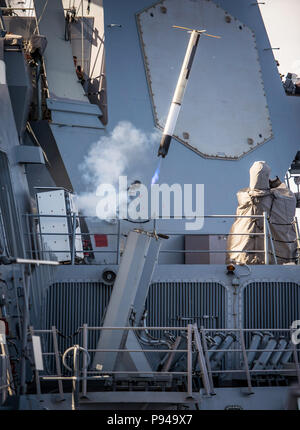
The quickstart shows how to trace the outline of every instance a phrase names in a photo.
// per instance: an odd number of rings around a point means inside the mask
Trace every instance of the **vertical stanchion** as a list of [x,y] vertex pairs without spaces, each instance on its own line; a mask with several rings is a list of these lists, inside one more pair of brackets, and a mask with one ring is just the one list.
[[76,410],[78,409],[79,401],[79,365],[78,361],[79,357],[78,355],[79,349],[79,345],[74,345],[73,350],[73,362],[74,374],[72,384],[72,410]]
[[193,330],[195,342],[196,347],[198,351],[198,361],[201,372],[202,379],[204,388],[205,388],[206,395],[210,395],[211,391],[210,383],[207,370],[204,356],[200,338],[197,325],[195,323],[193,326]]
[[212,373],[210,363],[210,359],[209,359],[207,343],[205,335],[205,330],[203,326],[201,326],[200,331],[202,339],[203,347],[206,363],[208,374],[210,382],[211,392],[212,395],[215,395],[214,387],[213,382]]
[[269,257],[268,240],[268,225],[267,216],[267,212],[263,212],[263,220],[264,230],[263,228],[264,234],[264,248],[265,260],[265,264],[268,265],[269,263]]
[[267,221],[268,232],[270,236],[270,241],[272,252],[274,259],[274,263],[277,264],[278,264],[277,262],[277,258],[274,246],[273,238],[269,222]]
[[240,343],[242,350],[243,357],[245,369],[247,380],[249,394],[253,394],[252,386],[251,382],[251,378],[249,370],[248,360],[245,347],[244,336],[242,329],[241,328],[239,333],[240,335]]
[[[60,377],[61,377],[61,369],[59,357],[59,352],[57,338],[57,334],[56,327],[54,326],[52,326],[51,331],[52,329],[53,343],[55,356],[56,366],[57,375]],[[58,385],[60,396],[63,400],[63,387],[62,380],[58,380]]]
[[192,398],[192,332],[193,326],[190,324],[188,324],[187,329],[187,351],[188,349],[187,356],[187,371],[188,373],[187,378],[188,392],[188,396]]
[[[83,372],[82,391],[82,396],[86,398],[87,392],[87,355],[85,354],[83,354]],[[86,351],[88,348],[88,326],[87,324],[83,324],[83,347]]]
[[71,260],[71,264],[74,265],[75,263],[76,245],[76,214],[74,211],[72,218],[72,247]]

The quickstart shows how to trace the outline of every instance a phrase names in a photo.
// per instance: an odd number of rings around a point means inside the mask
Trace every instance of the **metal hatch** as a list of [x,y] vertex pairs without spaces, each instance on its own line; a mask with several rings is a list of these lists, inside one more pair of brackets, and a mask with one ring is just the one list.
[[221,36],[221,39],[201,38],[174,135],[182,143],[194,151],[207,158],[230,159],[238,159],[273,137],[266,97],[264,90],[254,32],[210,0],[165,0],[157,3],[137,14],[137,20],[150,95],[152,102],[155,124],[160,128],[164,127],[168,111],[188,42],[189,35],[172,27],[174,24],[199,29],[206,29],[208,33]]

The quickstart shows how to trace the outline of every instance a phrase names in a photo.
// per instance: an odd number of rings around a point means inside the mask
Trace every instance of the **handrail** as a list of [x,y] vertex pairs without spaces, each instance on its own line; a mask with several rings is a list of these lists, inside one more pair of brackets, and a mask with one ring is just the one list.
[[[221,328],[205,328],[205,332],[240,332],[241,330],[244,332],[271,331],[278,332],[289,332],[292,330],[289,328],[225,328],[219,327]],[[140,330],[144,331],[145,327],[139,326],[138,327],[134,326],[127,327],[116,326],[112,327],[94,326],[87,326],[87,330],[134,330],[132,331]],[[176,326],[147,326],[146,329],[149,331],[153,330],[154,331],[162,330],[181,331],[186,331],[188,327]],[[51,333],[53,330],[43,329],[34,329],[34,333]],[[80,326],[76,332],[83,330],[84,326]]]
[[[283,351],[277,348],[271,349],[263,349],[245,348],[244,333],[257,332],[259,329],[246,329],[242,328],[234,329],[227,328],[211,329],[202,327],[199,329],[194,323],[184,327],[146,327],[149,331],[154,330],[169,331],[173,329],[181,332],[185,330],[187,337],[187,349],[177,349],[181,341],[174,342],[175,347],[169,350],[149,349],[102,349],[102,352],[142,352],[147,353],[158,352],[167,354],[168,367],[160,371],[156,370],[104,370],[106,369],[88,370],[88,364],[89,360],[85,360],[86,354],[100,350],[88,348],[88,330],[122,330],[127,331],[132,330],[136,331],[145,329],[145,327],[90,327],[85,324],[78,328],[77,332],[83,330],[83,348],[78,345],[71,346],[62,354],[57,354],[57,358],[64,361],[66,355],[70,350],[74,352],[73,360],[74,364],[73,376],[67,376],[59,374],[51,375],[40,375],[36,370],[37,386],[40,390],[40,380],[48,381],[55,380],[60,384],[66,381],[72,381],[72,409],[77,409],[80,402],[79,390],[81,381],[83,399],[87,396],[88,391],[87,386],[88,381],[102,381],[109,378],[111,385],[117,375],[125,375],[140,378],[143,374],[147,379],[159,375],[169,377],[168,381],[175,377],[186,378],[187,389],[186,400],[195,398],[195,394],[202,395],[202,389],[196,394],[193,388],[193,377],[201,378],[203,384],[205,395],[210,396],[215,394],[213,383],[213,376],[224,375],[245,375],[249,395],[254,394],[251,377],[255,375],[277,375],[297,376],[300,383],[300,374],[299,363],[297,355],[300,349],[293,348],[294,355],[293,368],[272,368],[266,363],[264,369],[249,368],[247,357],[247,353],[254,352],[264,353],[268,351],[273,352],[279,351],[283,352],[292,351],[288,348]],[[212,358],[208,356],[210,351],[207,347],[206,333],[218,331],[224,333],[237,332],[233,345],[227,349],[220,348],[214,349],[213,354],[220,352],[235,354],[243,354],[243,365],[239,358],[241,368],[211,369]],[[175,353],[186,354],[187,359],[186,368],[169,371]],[[79,368],[78,353],[80,349],[85,352],[84,356],[83,369]],[[43,333],[58,332],[56,328],[52,326],[52,330],[31,330],[34,334]],[[259,331],[267,330],[269,332],[290,332],[290,329],[267,328]],[[194,368],[193,354],[197,354],[200,373]],[[237,342],[242,348],[235,348]],[[66,366],[71,372],[72,369]],[[39,390],[38,395],[42,394]]]
[[[251,329],[247,328],[200,328],[199,331],[212,332],[227,332],[229,333],[234,332],[241,333],[262,332],[266,331],[270,332],[291,332],[291,329],[279,328],[255,328]],[[144,331],[145,327],[125,326],[127,327],[110,327],[98,326],[96,327],[85,325],[80,327],[79,327],[76,333],[85,329],[93,331],[98,330],[106,330],[113,331],[117,330],[128,331]],[[120,348],[114,349],[102,349],[82,348],[88,351],[93,352],[99,351],[106,352],[161,352],[171,353],[170,349],[166,350],[158,349],[159,350],[149,349],[132,349],[128,348],[124,349]],[[171,326],[152,326],[146,328],[149,331],[188,331],[188,326],[183,327],[177,326],[169,327]],[[248,352],[261,352],[265,351],[268,352],[283,351],[276,348],[272,349],[258,349],[244,348]],[[226,349],[213,349],[213,352],[242,352],[243,349],[230,348]],[[52,333],[52,330],[40,329],[34,329],[34,334]],[[176,348],[176,352],[187,352],[187,349],[180,350]],[[295,348],[291,349],[284,349],[284,351],[294,351]],[[300,352],[300,344],[298,348],[295,349]],[[51,353],[42,353],[46,355]]]
[[[192,338],[195,328],[190,324],[182,329],[187,330],[188,348],[185,350],[175,352],[186,352],[189,364],[187,371],[148,371],[134,371],[130,370],[126,371],[104,371],[100,370],[92,371],[87,370],[90,361],[89,358],[89,352],[94,350],[86,348],[87,342],[87,332],[89,328],[87,324],[84,325],[78,329],[83,329],[85,334],[84,339],[84,348],[77,344],[68,348],[62,355],[58,354],[62,360],[63,365],[69,370],[73,370],[67,365],[65,360],[67,355],[71,350],[74,353],[73,358],[74,376],[52,375],[46,375],[40,376],[39,371],[35,369],[37,384],[37,390],[39,397],[41,393],[40,379],[47,380],[56,380],[61,383],[64,380],[72,380],[72,409],[77,409],[79,402],[79,385],[82,380],[82,393],[84,397],[87,392],[87,380],[95,380],[117,374],[138,375],[166,375],[170,376],[175,375],[181,375],[187,377],[187,384],[188,388],[186,393],[187,397],[191,397],[193,393],[192,384]],[[87,355],[88,361],[84,361],[82,370],[79,368],[78,351],[83,351]],[[31,326],[31,334],[54,332],[54,326],[50,332],[50,330],[34,330]],[[145,327],[123,327],[124,330],[128,330],[132,329],[139,330],[145,330]],[[163,352],[162,350],[157,349],[149,352]],[[88,376],[92,373],[97,373],[93,376]],[[170,354],[170,350],[166,350],[165,352]],[[124,350],[118,349],[119,353]],[[160,327],[159,330],[163,330],[165,329]],[[129,348],[126,352],[131,352]],[[141,350],[136,350],[139,352],[144,352]],[[136,352],[133,348],[132,352]]]
[[[30,254],[37,252],[42,254],[64,254],[69,253],[71,264],[78,264],[75,259],[78,252],[84,253],[85,257],[94,254],[114,254],[116,257],[115,264],[119,264],[120,252],[120,239],[122,235],[120,225],[122,221],[127,222],[130,220],[117,220],[117,225],[110,226],[115,231],[105,232],[93,231],[76,233],[76,221],[91,219],[93,221],[99,218],[73,213],[60,215],[46,214],[34,214],[28,213],[22,215],[26,217],[27,230],[25,234],[29,239],[33,237],[34,248],[38,248],[38,238],[43,242],[43,238],[60,237],[69,237],[66,249],[42,249],[27,249],[26,252]],[[272,254],[276,265],[277,261],[272,235],[266,213],[262,214],[252,215],[223,215],[225,214],[195,216],[191,217],[187,216],[172,216],[165,218],[161,216],[155,219],[143,220],[136,220],[135,224],[139,226],[139,222],[152,221],[154,230],[158,220],[202,218],[206,219],[235,218],[263,219],[264,228],[263,232],[247,233],[213,233],[210,235],[227,237],[234,236],[260,236],[264,237],[264,249],[250,250],[207,249],[192,250],[184,249],[162,249],[159,253],[166,254],[226,254],[230,253],[241,254],[264,254],[264,258],[265,264],[269,264],[269,256]],[[116,237],[115,249],[97,249],[91,244],[91,249],[87,248],[80,251],[76,250],[75,242],[78,238],[90,240],[92,235],[102,234],[108,237]],[[30,227],[29,219],[34,219],[39,221],[44,218],[57,219],[65,218],[70,221],[65,233],[49,231],[43,232],[37,230],[35,226]],[[170,233],[163,231],[170,236],[186,236],[193,235],[196,233],[176,232]],[[96,261],[90,264],[103,265],[107,265],[107,263]]]
[[[206,395],[214,395],[213,376],[229,374],[233,375],[240,374],[245,375],[248,388],[248,394],[253,394],[252,379],[253,375],[281,375],[296,376],[300,383],[300,372],[298,356],[300,349],[294,345],[292,350],[288,342],[285,349],[276,348],[270,349],[245,347],[244,334],[253,332],[254,333],[267,331],[271,334],[286,333],[291,333],[291,329],[281,328],[206,328],[202,327],[198,328],[196,324],[189,324],[183,327],[168,327],[164,326],[158,327],[147,327],[148,332],[152,330],[186,332],[187,347],[183,349],[177,349],[180,343],[175,340],[174,348],[166,350],[157,348],[149,349],[125,349],[121,348],[111,349],[100,349],[88,348],[88,331],[103,330],[111,330],[136,331],[145,330],[145,327],[136,326],[118,327],[96,327],[85,324],[77,329],[76,334],[83,330],[83,347],[76,345],[69,347],[62,355],[57,349],[56,356],[70,371],[74,371],[74,376],[65,376],[60,373],[53,375],[41,375],[36,371],[38,392],[40,396],[40,380],[57,380],[61,385],[63,381],[72,381],[72,408],[76,409],[79,402],[79,385],[82,381],[82,396],[87,397],[87,382],[93,380],[102,380],[106,378],[112,378],[116,375],[124,375],[137,376],[146,375],[153,376],[160,375],[184,377],[187,382],[187,398],[192,398],[194,393],[192,381],[194,377],[201,377]],[[159,370],[138,370],[126,369],[120,370],[88,369],[89,361],[89,353],[99,351],[106,353],[112,352],[155,353],[165,353],[168,361],[168,368]],[[289,359],[294,358],[290,363],[292,367],[288,368],[280,364],[271,368],[268,361],[262,365],[266,368],[250,368],[247,353],[252,352],[263,353],[280,351],[281,353],[292,352]],[[241,359],[237,360],[241,367],[221,369],[210,367],[214,360],[213,355],[219,352],[229,354],[240,354]],[[232,344],[225,350],[220,343],[218,348],[212,350],[207,347],[207,333],[236,333]],[[173,370],[169,369],[176,353],[185,354],[187,358],[186,369]],[[40,334],[51,333],[55,335],[60,332],[53,326],[51,330],[31,328],[31,334]],[[65,362],[66,355],[69,351],[74,351],[74,370],[67,366]],[[82,369],[78,367],[78,354],[79,350],[85,351]],[[194,366],[193,354],[197,354],[200,374]],[[236,348],[238,342],[241,348]],[[43,355],[49,354],[43,351]]]

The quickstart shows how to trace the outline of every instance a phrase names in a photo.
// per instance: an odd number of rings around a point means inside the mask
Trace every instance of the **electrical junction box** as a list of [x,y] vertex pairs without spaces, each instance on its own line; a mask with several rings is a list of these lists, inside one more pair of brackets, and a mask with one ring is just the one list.
[[[41,240],[41,244],[43,251],[47,251],[60,262],[71,261],[73,241],[73,214],[78,215],[78,210],[75,203],[75,198],[73,194],[63,189],[54,189],[50,191],[37,192],[36,197],[38,210],[38,214],[43,216],[39,217],[39,231]],[[80,223],[76,217],[75,236],[75,258],[84,259]]]

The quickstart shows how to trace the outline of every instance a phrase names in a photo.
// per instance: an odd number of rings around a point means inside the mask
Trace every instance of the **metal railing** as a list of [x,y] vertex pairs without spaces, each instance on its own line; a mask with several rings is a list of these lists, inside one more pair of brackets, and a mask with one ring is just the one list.
[[[193,383],[194,378],[200,379],[206,396],[215,395],[214,378],[220,375],[242,375],[247,384],[249,394],[253,394],[253,378],[260,375],[265,377],[288,376],[296,379],[300,385],[299,349],[291,342],[287,342],[287,348],[280,348],[277,341],[270,347],[266,346],[262,348],[250,346],[246,347],[245,337],[257,334],[258,329],[209,329],[202,327],[198,328],[196,324],[190,324],[185,327],[147,327],[147,331],[165,331],[178,333],[169,349],[161,349],[156,347],[145,349],[127,349],[122,348],[112,349],[101,349],[89,348],[89,331],[112,331],[121,330],[125,332],[133,331],[135,332],[144,331],[146,327],[94,327],[85,324],[77,330],[82,332],[82,346],[78,345],[71,346],[63,354],[58,350],[57,337],[57,330],[54,326],[49,330],[36,330],[31,327],[30,332],[35,335],[51,334],[53,338],[54,352],[42,352],[43,356],[55,355],[56,367],[56,374],[42,374],[35,369],[37,395],[41,395],[40,380],[46,381],[57,380],[59,385],[59,392],[62,400],[64,396],[62,381],[72,381],[72,408],[76,409],[80,402],[80,382],[81,384],[81,395],[86,398],[88,391],[87,383],[92,380],[96,381],[109,378],[113,385],[116,375],[124,375],[137,380],[143,375],[152,378],[154,383],[157,375],[164,375],[171,378],[178,377],[184,378],[186,386],[186,399],[197,398],[196,394],[203,394],[202,389],[195,391]],[[165,354],[161,370],[118,370],[93,369],[89,370],[90,356],[93,352],[112,353],[142,353]],[[292,333],[291,329],[268,329],[261,328],[260,332],[267,330],[272,339],[281,332],[290,339]],[[185,367],[178,371],[171,370],[177,354],[186,356]],[[214,362],[225,360],[226,354],[231,354],[231,362],[240,364],[235,367],[231,364],[214,368]],[[286,356],[283,366],[277,359],[277,364],[272,367],[271,358],[276,352]],[[73,369],[66,364],[66,356],[73,351]],[[212,337],[220,336],[220,332],[223,333],[223,342],[212,344]],[[73,376],[62,376],[62,367],[73,373]],[[79,352],[83,352],[82,366],[80,369]],[[234,340],[226,345],[226,339],[229,335]],[[184,349],[179,349],[182,340],[184,340]],[[264,363],[262,363],[261,355],[264,355]],[[198,358],[195,363],[195,354]],[[251,367],[250,361],[255,364]],[[112,387],[113,392],[117,387]],[[253,361],[256,354],[257,359]],[[236,359],[232,360],[233,355]]]
[[[57,331],[55,327],[50,330],[36,330],[31,326],[30,331],[31,335],[47,334],[52,333],[55,350],[54,353],[50,352],[42,352],[43,356],[55,355],[57,375],[40,375],[40,370],[35,370],[36,388],[38,396],[41,397],[41,379],[45,381],[57,380],[59,385],[59,392],[62,400],[64,395],[63,392],[62,381],[67,380],[72,381],[72,409],[77,409],[79,402],[79,385],[82,381],[82,396],[87,397],[87,381],[108,378],[113,378],[117,375],[128,375],[138,377],[144,375],[148,377],[160,375],[165,375],[171,377],[177,376],[186,377],[186,383],[187,387],[186,398],[193,398],[193,352],[197,351],[198,357],[198,362],[201,369],[203,384],[208,395],[211,390],[202,347],[197,326],[191,324],[186,327],[148,327],[147,330],[171,330],[182,331],[186,333],[187,345],[187,349],[177,349],[178,343],[174,343],[175,349],[127,349],[94,349],[88,348],[88,332],[96,330],[99,331],[106,330],[110,331],[121,330],[125,332],[131,331],[144,331],[145,327],[91,327],[85,324],[78,329],[83,331],[83,346],[75,345],[67,349],[63,354],[58,350],[57,343]],[[118,371],[108,370],[88,370],[88,366],[90,362],[90,352],[101,352],[106,353],[114,352],[141,353],[164,353],[169,354],[169,358],[163,370],[157,371],[140,370],[136,371],[128,370]],[[187,370],[181,371],[169,371],[171,359],[175,353],[185,353],[187,362]],[[66,364],[66,355],[73,350],[73,369]],[[63,376],[61,370],[61,363],[68,370],[73,372],[73,376]],[[83,351],[84,354],[83,358],[82,369],[79,368],[79,351]]]
[[[250,346],[246,348],[245,336],[249,336],[261,332],[266,332],[270,334],[272,339],[278,337],[278,333],[282,333],[286,335],[290,338],[292,333],[291,329],[268,328],[252,329],[239,328],[235,329],[206,329],[202,326],[200,330],[202,335],[202,339],[204,343],[204,347],[206,354],[209,375],[212,381],[212,376],[229,374],[233,375],[240,374],[245,374],[247,382],[248,393],[253,394],[252,380],[251,375],[261,375],[265,376],[278,374],[283,375],[296,376],[298,382],[300,385],[300,377],[299,354],[300,348],[297,349],[295,344],[291,342],[287,342],[287,348],[277,348],[278,343],[278,339],[274,340],[276,346],[268,350],[268,347],[260,348],[258,346],[254,348]],[[209,357],[210,350],[207,347],[206,338],[207,334],[212,333],[216,334],[221,332],[231,334],[233,333],[235,337],[233,344],[234,348],[229,348],[223,349],[218,347],[213,350],[213,356]],[[219,353],[223,359],[226,354],[231,354],[241,353],[241,358],[240,362],[243,363],[243,369],[234,368],[230,369],[211,369],[211,359]],[[270,366],[271,355],[278,352],[282,354],[291,353],[287,360],[292,368],[286,368],[285,365],[279,364],[275,367]],[[249,360],[252,353],[252,361],[259,364],[260,357],[258,355],[263,354],[267,354],[263,363],[259,366],[250,366]],[[293,355],[293,362],[289,361]],[[277,362],[279,362],[280,355]]]
[[[84,216],[74,213],[66,215],[38,214],[24,214],[26,226],[26,235],[29,239],[29,249],[26,250],[28,256],[33,259],[35,254],[42,258],[46,255],[70,254],[70,264],[76,264],[83,260],[76,258],[82,253],[88,257],[96,255],[106,255],[110,254],[116,256],[110,264],[119,264],[121,255],[120,248],[120,242],[121,236],[127,236],[121,230],[121,223],[129,220],[116,220],[116,224],[111,226],[114,232],[98,231],[76,232],[78,225],[85,221],[92,220],[94,223],[95,217]],[[224,249],[200,249],[196,250],[180,249],[161,249],[160,254],[224,254],[263,254],[264,264],[270,264],[270,256],[272,256],[275,264],[277,264],[277,259],[272,234],[269,223],[267,213],[265,212],[261,215],[205,215],[201,218],[208,219],[241,218],[258,219],[262,219],[263,223],[263,232],[247,233],[202,233],[211,236],[222,236],[226,237],[235,236],[263,236],[263,249],[259,249],[255,250],[251,249],[234,250]],[[46,218],[51,220],[66,219],[66,224],[68,227],[65,232],[41,231],[41,220]],[[114,249],[95,249],[96,247],[92,245],[92,237],[96,235],[103,235],[116,238],[116,243]],[[68,244],[66,249],[47,249],[45,246],[46,238],[51,236],[59,238],[68,238]],[[150,222],[150,226],[156,231],[157,221],[160,220],[171,219],[176,220],[176,217],[162,218],[136,221],[132,225],[136,227],[144,226],[144,222]],[[300,234],[296,217],[293,223],[296,234],[297,252],[296,263],[300,254]],[[197,234],[196,232],[190,233],[182,232],[174,233],[163,230],[163,233],[172,237],[193,235]],[[76,249],[76,239],[81,238],[81,244],[89,242],[89,248]],[[107,263],[93,262],[92,264],[107,265]],[[190,218],[182,216],[177,219],[185,219]]]

